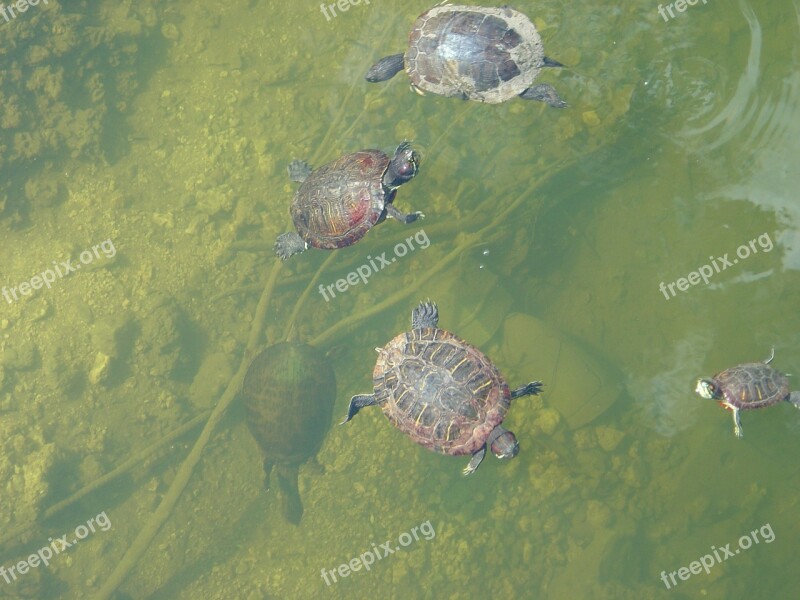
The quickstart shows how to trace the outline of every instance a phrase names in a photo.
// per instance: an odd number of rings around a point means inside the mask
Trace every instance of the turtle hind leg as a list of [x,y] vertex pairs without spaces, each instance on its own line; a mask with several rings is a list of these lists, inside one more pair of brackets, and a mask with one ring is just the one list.
[[739,408],[732,408],[732,416],[734,423],[734,433],[737,438],[743,438],[743,431],[741,423],[740,412]]
[[280,506],[281,512],[286,521],[295,525],[299,524],[304,511],[299,492],[298,482],[299,468],[295,465],[276,465],[275,470],[276,477],[280,491]]
[[797,408],[800,409],[800,391],[795,391],[790,394],[787,399],[789,402]]
[[290,179],[295,182],[302,183],[310,174],[312,170],[311,166],[306,161],[300,160],[293,160],[287,167],[287,169]]
[[563,64],[549,57],[545,56],[543,58],[543,66],[546,67],[552,67],[556,68],[561,67],[566,67]]
[[361,408],[378,404],[373,394],[361,394],[352,396],[348,409],[347,417],[339,425],[343,425],[352,419],[358,412]]
[[553,86],[544,83],[531,86],[518,95],[524,99],[543,102],[554,108],[565,108],[568,106],[566,102],[562,100],[558,93]]
[[511,391],[511,398],[514,399],[524,396],[529,395],[538,395],[542,391],[543,383],[540,381],[533,381],[515,390]]
[[308,248],[308,244],[295,232],[289,232],[279,235],[277,238],[273,248],[276,254],[283,260],[285,260],[295,254],[302,252]]
[[366,80],[372,83],[385,81],[390,79],[404,68],[404,55],[402,53],[384,57],[374,64],[368,71],[365,76]]
[[462,473],[466,476],[470,475],[475,472],[482,462],[485,456],[486,452],[486,446],[484,446],[474,453],[467,466],[463,469]]
[[430,328],[436,328],[438,325],[438,319],[439,317],[437,305],[429,300],[421,303],[413,309],[411,319],[411,329]]

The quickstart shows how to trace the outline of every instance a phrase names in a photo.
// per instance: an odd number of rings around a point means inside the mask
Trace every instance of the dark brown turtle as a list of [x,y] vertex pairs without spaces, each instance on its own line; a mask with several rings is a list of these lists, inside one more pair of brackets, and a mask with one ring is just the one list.
[[264,456],[265,487],[269,489],[270,473],[274,470],[281,493],[281,509],[284,516],[291,523],[298,524],[304,512],[298,489],[298,468],[319,451],[330,424],[336,393],[336,384],[333,370],[320,352],[309,345],[291,342],[283,342],[267,348],[257,355],[249,367],[243,382],[242,394],[246,410],[248,427],[261,448]]
[[388,216],[407,224],[425,216],[420,211],[404,215],[392,204],[398,187],[412,179],[418,172],[419,156],[408,142],[402,142],[391,158],[379,150],[365,150],[346,155],[313,171],[304,161],[293,161],[289,168],[290,177],[301,184],[295,195],[290,211],[297,232],[284,233],[276,238],[275,251],[283,260],[310,247],[326,249],[334,249],[352,245],[363,237],[368,230]]
[[420,93],[429,92],[444,96],[453,96],[489,103],[500,103],[517,96],[544,102],[556,108],[567,107],[554,88],[547,84],[531,85],[543,67],[560,67],[564,65],[545,56],[540,35],[528,17],[508,6],[496,8],[447,4],[434,7],[419,16],[412,27],[406,52],[385,57],[370,68],[365,77],[370,83],[388,80],[405,67],[414,90]]
[[704,398],[716,400],[724,407],[733,412],[734,432],[738,438],[744,437],[740,419],[740,411],[762,408],[776,404],[782,401],[787,401],[800,409],[800,392],[790,392],[787,376],[768,366],[774,357],[774,347],[770,357],[762,363],[750,363],[738,365],[718,373],[712,378],[702,378],[698,380],[695,391]]
[[476,470],[484,458],[487,444],[498,459],[514,458],[520,448],[514,434],[500,427],[512,400],[527,395],[539,393],[543,384],[537,380],[512,391],[493,363],[479,350],[450,332],[438,328],[438,311],[435,304],[426,301],[412,311],[411,331],[398,335],[380,350],[373,374],[374,393],[352,396],[345,423],[350,420],[364,406],[379,405],[388,419],[415,442],[433,451],[448,455],[473,455],[463,472],[467,476]]

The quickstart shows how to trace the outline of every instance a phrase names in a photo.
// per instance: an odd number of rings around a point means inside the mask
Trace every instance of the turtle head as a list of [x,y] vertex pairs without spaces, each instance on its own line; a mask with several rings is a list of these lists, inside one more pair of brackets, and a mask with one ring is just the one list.
[[409,142],[404,141],[397,148],[384,175],[383,184],[390,188],[395,188],[409,181],[418,173],[420,155],[414,150]]
[[695,388],[695,392],[705,399],[712,399],[717,400],[723,397],[723,393],[719,384],[716,380],[708,378],[699,378]]
[[493,454],[499,459],[510,459],[516,457],[519,452],[519,445],[515,435],[511,432],[503,429],[490,443],[490,448]]

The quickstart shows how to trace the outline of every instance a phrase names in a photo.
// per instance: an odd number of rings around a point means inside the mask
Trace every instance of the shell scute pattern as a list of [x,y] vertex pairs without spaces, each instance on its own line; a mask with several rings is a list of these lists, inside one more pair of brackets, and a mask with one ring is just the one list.
[[299,464],[317,453],[329,426],[335,398],[335,376],[332,369],[319,351],[305,344],[284,342],[265,349],[254,358],[243,381],[242,394],[249,428],[265,454],[276,463],[287,464]]
[[715,377],[721,384],[726,401],[744,410],[759,408],[771,405],[783,400],[790,394],[788,380],[783,374],[763,363],[752,363],[734,367],[720,373]]
[[312,247],[330,249],[345,247],[361,239],[372,226],[376,224],[382,213],[386,194],[382,184],[382,178],[389,164],[389,157],[379,150],[367,150],[344,156],[311,172],[297,191],[291,210],[293,222],[300,236]]
[[510,391],[497,370],[480,351],[447,331],[430,328],[422,328],[398,335],[381,351],[374,373],[375,394],[390,421],[420,444],[441,453],[457,455],[473,453],[482,446],[489,432],[503,420],[510,403]]
[[430,10],[420,16],[411,31],[405,59],[408,74],[414,86],[422,90],[446,96],[460,96],[491,103],[501,102],[521,93],[530,86],[542,67],[544,54],[541,39],[535,27],[525,15],[509,8],[488,8],[461,6],[440,6]]

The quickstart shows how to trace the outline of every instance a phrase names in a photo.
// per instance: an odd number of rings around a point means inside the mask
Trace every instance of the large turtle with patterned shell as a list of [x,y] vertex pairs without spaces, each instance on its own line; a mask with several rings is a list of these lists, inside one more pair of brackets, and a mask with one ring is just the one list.
[[698,379],[695,391],[703,398],[716,400],[724,407],[732,411],[734,424],[734,432],[737,438],[743,437],[740,415],[740,411],[763,408],[786,400],[796,407],[800,409],[800,392],[790,392],[787,376],[769,366],[775,355],[773,347],[770,357],[763,362],[741,364],[722,371],[711,378]]
[[425,216],[420,212],[404,214],[393,205],[396,189],[413,178],[419,170],[419,155],[407,141],[399,145],[391,158],[379,150],[371,149],[348,154],[315,170],[303,161],[294,161],[288,166],[291,180],[302,183],[295,195],[290,211],[296,231],[282,234],[277,239],[274,246],[276,254],[283,260],[310,247],[325,249],[336,249],[352,245],[362,238],[373,226],[381,222],[388,216],[407,224]]
[[496,457],[509,460],[518,454],[519,446],[515,435],[501,426],[512,400],[527,395],[535,395],[541,391],[542,383],[535,381],[512,391],[492,361],[479,350],[450,332],[438,328],[438,311],[435,303],[423,302],[412,311],[411,331],[398,335],[381,348],[373,374],[374,393],[353,396],[344,423],[353,418],[361,408],[377,404],[394,425],[414,441],[426,448],[445,455],[473,455],[463,472],[467,476],[479,468],[488,446]]
[[544,102],[556,108],[563,108],[567,106],[550,84],[531,85],[543,67],[562,67],[560,63],[545,56],[541,38],[535,26],[526,15],[508,6],[494,8],[474,6],[441,4],[430,9],[419,16],[412,27],[406,52],[382,58],[369,69],[365,77],[370,82],[386,81],[405,68],[411,80],[412,88],[419,93],[427,92],[449,97],[454,96],[486,103],[500,103],[517,96]]

